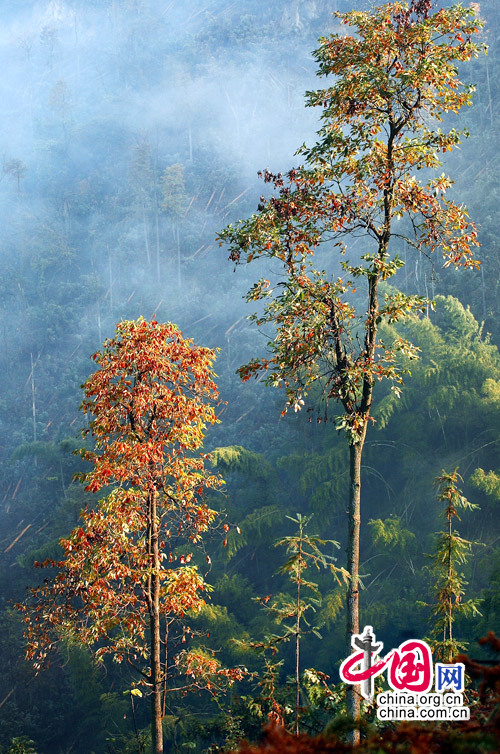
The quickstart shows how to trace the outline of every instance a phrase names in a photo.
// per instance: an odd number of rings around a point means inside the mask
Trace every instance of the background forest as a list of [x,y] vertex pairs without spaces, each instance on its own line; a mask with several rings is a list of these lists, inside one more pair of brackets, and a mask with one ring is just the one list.
[[[293,717],[294,646],[280,641],[278,654],[264,658],[247,646],[284,631],[267,605],[295,593],[287,573],[276,574],[287,555],[275,542],[297,531],[296,514],[312,516],[306,531],[340,543],[336,564],[344,566],[348,452],[333,423],[334,408],[324,417],[311,396],[302,413],[280,416],[284,398],[256,381],[241,382],[234,370],[264,349],[267,338],[246,320],[253,310],[242,298],[256,277],[243,266],[236,270],[214,238],[222,226],[254,212],[263,188],[256,171],[290,169],[297,146],[314,141],[318,113],[303,108],[303,93],[317,86],[312,55],[319,36],[336,30],[333,10],[350,11],[355,0],[239,0],[148,0],[4,1],[0,34],[2,112],[0,174],[0,340],[0,752],[133,752],[148,722],[148,701],[130,696],[130,675],[116,663],[97,670],[83,650],[68,646],[39,677],[25,661],[21,618],[12,607],[39,578],[32,561],[58,556],[58,539],[68,534],[92,496],[71,478],[84,467],[72,451],[82,446],[81,385],[93,369],[89,356],[114,332],[116,321],[140,317],[171,321],[198,344],[221,349],[216,366],[223,405],[205,444],[227,482],[225,493],[210,501],[241,529],[229,532],[226,548],[217,538],[207,544],[211,565],[207,578],[214,588],[207,606],[193,622],[226,665],[246,665],[254,674],[223,698],[170,695],[164,727],[171,751],[217,751],[245,736],[256,738],[275,701]],[[481,658],[476,639],[500,624],[500,451],[498,431],[500,416],[500,264],[498,255],[500,20],[495,0],[480,2],[489,53],[466,66],[461,76],[478,87],[474,102],[449,125],[470,130],[470,138],[446,160],[445,168],[455,180],[452,193],[480,226],[481,270],[451,270],[401,248],[406,265],[393,281],[404,291],[436,298],[436,310],[406,322],[401,332],[422,350],[398,401],[381,386],[375,426],[369,430],[364,460],[361,549],[361,622],[372,626],[386,647],[431,635],[434,594],[431,561],[444,512],[433,485],[441,470],[459,468],[466,497],[481,508],[461,514],[460,535],[481,544],[463,567],[467,585],[464,599],[478,597],[480,614],[456,619],[455,636]],[[320,630],[302,639],[304,727],[316,733],[339,708],[338,667],[345,654],[344,590],[325,569],[313,576],[323,597],[310,621]]]

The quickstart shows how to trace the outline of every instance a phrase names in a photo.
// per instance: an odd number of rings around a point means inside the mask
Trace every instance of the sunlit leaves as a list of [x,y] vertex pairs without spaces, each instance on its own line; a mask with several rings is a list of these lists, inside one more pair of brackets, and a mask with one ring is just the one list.
[[[477,230],[464,208],[446,197],[452,182],[446,175],[435,176],[442,154],[458,146],[462,134],[452,128],[446,133],[434,125],[448,112],[456,112],[471,101],[473,88],[459,81],[457,64],[479,54],[484,47],[473,40],[482,25],[473,10],[456,6],[431,13],[429,3],[390,2],[372,10],[336,14],[349,32],[324,38],[314,55],[319,64],[319,76],[333,76],[330,87],[307,93],[308,104],[322,108],[320,137],[313,147],[302,146],[297,153],[305,162],[285,175],[266,170],[260,175],[275,191],[271,198],[261,197],[257,214],[221,231],[220,240],[229,244],[230,258],[236,263],[265,257],[282,265],[284,276],[278,285],[262,279],[249,290],[248,301],[262,301],[265,309],[253,318],[259,326],[273,324],[269,358],[254,359],[238,371],[243,380],[264,373],[268,384],[285,388],[288,407],[299,411],[312,383],[321,380],[327,398],[340,402],[344,410],[340,423],[353,443],[362,436],[369,418],[374,383],[384,377],[397,383],[402,378],[392,349],[386,349],[376,334],[381,322],[393,323],[428,306],[423,297],[392,294],[380,303],[377,286],[395,275],[404,263],[392,250],[394,236],[402,239],[419,254],[441,252],[444,266],[476,267]],[[313,264],[319,245],[338,246],[344,255],[350,238],[364,236],[368,247],[358,263],[344,262],[345,278],[335,279]],[[358,278],[366,284],[367,311],[358,311],[354,294]]]
[[[92,469],[79,477],[89,492],[108,491],[95,507],[83,509],[79,525],[60,544],[64,555],[60,562],[48,561],[38,565],[55,569],[56,574],[33,592],[29,604],[22,606],[27,627],[28,655],[38,668],[60,638],[75,640],[93,649],[98,660],[109,654],[116,663],[126,660],[148,677],[151,614],[156,608],[166,624],[201,610],[208,587],[193,560],[193,548],[214,522],[216,513],[203,501],[204,491],[216,489],[223,483],[219,476],[205,470],[205,456],[199,454],[205,426],[216,423],[215,405],[218,397],[212,367],[216,354],[210,349],[196,346],[173,325],[141,320],[119,322],[115,338],[106,341],[102,350],[92,356],[97,368],[84,385],[83,412],[90,418],[85,433],[94,440],[94,450],[80,450],[82,457],[92,463]],[[158,598],[154,592],[153,583],[158,584]]]
[[187,677],[186,687],[193,682],[196,687],[205,689],[214,695],[236,681],[242,680],[246,673],[246,669],[242,668],[224,668],[214,654],[202,649],[195,649],[181,651],[176,657],[176,664],[179,672]]

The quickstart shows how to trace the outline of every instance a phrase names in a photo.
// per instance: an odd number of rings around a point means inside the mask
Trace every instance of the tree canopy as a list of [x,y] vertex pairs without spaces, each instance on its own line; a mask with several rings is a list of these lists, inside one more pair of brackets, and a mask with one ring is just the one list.
[[[335,14],[352,32],[324,37],[314,55],[319,65],[318,76],[336,76],[332,86],[308,93],[308,105],[322,107],[320,137],[313,147],[302,146],[297,153],[305,162],[284,175],[266,170],[260,175],[277,193],[268,200],[262,195],[257,214],[222,230],[220,240],[229,244],[231,261],[238,263],[266,257],[274,262],[275,285],[262,277],[248,292],[247,301],[264,301],[264,311],[253,316],[258,326],[271,325],[275,334],[268,343],[269,357],[254,358],[238,370],[243,381],[264,372],[266,383],[285,389],[287,406],[300,411],[312,383],[321,383],[326,400],[339,402],[343,410],[337,426],[346,432],[350,449],[348,570],[351,576],[348,595],[347,648],[351,647],[350,635],[359,633],[359,561],[361,458],[369,421],[373,420],[374,384],[388,378],[398,396],[402,379],[401,357],[415,358],[417,354],[410,342],[400,338],[387,345],[378,333],[381,323],[392,324],[429,306],[425,297],[380,287],[404,265],[397,243],[403,241],[423,255],[441,250],[445,266],[478,267],[473,251],[479,244],[475,225],[469,221],[465,208],[444,197],[452,182],[443,174],[436,178],[441,153],[450,151],[460,143],[460,133],[454,128],[444,132],[436,125],[445,115],[471,103],[472,87],[461,82],[456,65],[478,55],[482,46],[472,39],[482,27],[474,9],[456,6],[431,13],[431,0],[414,0],[410,3],[389,2],[371,10]],[[364,249],[358,260],[341,260],[342,276],[338,276],[330,253],[337,247],[342,255],[353,253],[352,239],[361,239]],[[359,713],[359,698],[349,689],[349,711],[355,719]],[[330,254],[319,255],[319,246],[326,246]],[[320,258],[330,269],[319,268]]]

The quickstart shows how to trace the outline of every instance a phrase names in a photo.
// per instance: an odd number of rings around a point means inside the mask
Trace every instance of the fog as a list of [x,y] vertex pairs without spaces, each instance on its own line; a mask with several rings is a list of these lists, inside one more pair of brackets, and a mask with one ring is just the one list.
[[[17,734],[33,736],[43,751],[115,751],[107,738],[109,731],[133,729],[123,713],[125,681],[115,667],[107,677],[94,675],[86,658],[76,653],[36,680],[23,659],[22,626],[9,608],[41,574],[31,569],[32,560],[53,555],[59,537],[68,535],[89,497],[72,479],[80,461],[70,451],[82,444],[81,384],[95,368],[90,358],[120,319],[142,317],[174,322],[197,343],[221,349],[215,367],[224,404],[219,407],[221,422],[207,435],[206,449],[233,444],[264,454],[253,458],[252,474],[230,477],[228,502],[245,538],[238,557],[214,556],[214,582],[225,571],[239,580],[235,594],[215,595],[237,618],[244,633],[260,608],[254,598],[276,589],[271,574],[278,565],[274,537],[289,534],[287,514],[314,512],[324,535],[345,543],[347,450],[332,421],[336,408],[324,419],[309,409],[281,418],[282,396],[254,380],[242,383],[234,370],[263,351],[268,333],[260,333],[246,318],[253,312],[243,296],[256,278],[274,274],[267,261],[235,268],[215,238],[223,227],[255,212],[261,194],[270,191],[257,176],[258,170],[285,171],[295,163],[299,145],[314,142],[321,112],[304,107],[304,92],[322,86],[312,55],[320,36],[339,29],[331,12],[371,7],[372,0],[85,0],[41,2],[5,0],[0,7],[0,98],[0,380],[0,750]],[[368,569],[366,602],[377,606],[377,631],[398,632],[419,620],[418,636],[426,636],[425,619],[414,610],[428,580],[426,559],[438,517],[432,481],[442,468],[459,468],[467,483],[475,469],[484,475],[499,468],[498,449],[499,319],[497,117],[498,29],[496,0],[481,2],[489,21],[490,58],[473,60],[465,76],[479,86],[475,105],[452,126],[469,126],[473,137],[444,166],[458,182],[450,193],[467,203],[481,227],[481,271],[443,271],[439,263],[401,251],[408,264],[398,281],[405,292],[456,294],[441,311],[410,325],[422,355],[405,381],[403,397],[386,430],[380,420],[370,432],[364,473],[363,548]],[[394,549],[374,548],[367,524],[371,516],[396,517],[419,545],[408,561]],[[470,539],[491,539],[487,559],[500,558],[491,493],[468,487],[484,511]],[[328,617],[328,639],[308,649],[310,663],[336,674],[334,646],[343,647],[343,624]],[[470,577],[476,591],[487,587],[491,566],[489,562]],[[364,239],[353,239],[352,256],[366,250]]]
[[[0,47],[2,117],[0,121],[0,263],[2,267],[0,307],[0,368],[3,390],[0,402],[0,449],[3,457],[0,520],[7,546],[29,519],[34,527],[22,538],[21,549],[36,544],[31,533],[51,519],[73,471],[69,451],[48,475],[46,495],[41,503],[38,463],[44,448],[77,435],[82,423],[80,386],[92,370],[91,354],[109,337],[120,319],[142,317],[174,322],[198,343],[222,349],[216,365],[223,399],[229,399],[221,425],[208,441],[210,446],[244,442],[251,448],[285,441],[274,436],[280,413],[274,411],[276,396],[261,385],[241,385],[234,371],[265,342],[246,319],[252,310],[242,298],[258,271],[241,269],[237,273],[216,241],[216,232],[230,222],[254,211],[263,188],[256,175],[262,169],[285,170],[294,163],[294,152],[302,142],[314,139],[318,113],[304,108],[304,91],[315,87],[315,65],[311,55],[320,34],[333,27],[332,11],[343,4],[306,0],[268,4],[253,0],[237,3],[222,0],[95,2],[3,2]],[[5,555],[7,568],[16,564],[17,548]],[[262,430],[263,416],[270,418],[268,430]],[[33,519],[33,499],[39,500]]]
[[[13,431],[26,440],[24,428],[19,434],[19,417],[31,412],[31,359],[35,360],[37,415],[68,399],[58,421],[43,422],[35,436],[64,432],[74,419],[76,407],[62,370],[74,371],[73,386],[84,377],[88,355],[113,331],[116,320],[140,315],[176,321],[186,332],[214,345],[226,345],[223,333],[248,312],[240,301],[247,284],[244,274],[236,276],[215,243],[215,232],[232,219],[253,212],[261,190],[255,173],[264,167],[282,171],[293,164],[296,147],[314,137],[318,114],[303,108],[304,91],[315,86],[312,52],[319,36],[333,26],[331,13],[340,3],[293,2],[185,2],[53,2],[4,3],[0,45],[2,117],[0,125],[1,157],[0,206],[1,224],[3,368],[8,371],[7,384],[13,390],[17,409],[9,405],[8,425],[15,415]],[[172,167],[170,204],[165,197],[165,170]],[[207,316],[202,328],[190,328]]]

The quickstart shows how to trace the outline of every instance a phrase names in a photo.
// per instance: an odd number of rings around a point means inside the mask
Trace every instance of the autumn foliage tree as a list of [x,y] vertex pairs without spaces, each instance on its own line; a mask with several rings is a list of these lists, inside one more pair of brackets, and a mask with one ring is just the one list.
[[[432,12],[432,0],[386,3],[371,10],[336,14],[337,19],[354,32],[322,38],[314,55],[319,64],[319,76],[335,76],[332,86],[308,93],[308,105],[322,108],[320,136],[313,148],[303,146],[298,152],[305,162],[285,175],[264,171],[261,177],[275,189],[272,198],[262,198],[256,215],[222,230],[220,240],[229,244],[231,261],[241,263],[264,258],[273,262],[269,268],[277,283],[261,278],[247,294],[247,300],[264,302],[255,323],[275,327],[267,357],[254,359],[238,370],[243,380],[265,373],[268,384],[285,388],[288,409],[300,410],[313,383],[320,383],[327,401],[341,404],[338,428],[346,433],[350,454],[347,567],[350,573],[347,601],[347,646],[350,653],[350,635],[359,632],[359,558],[361,461],[368,425],[373,419],[374,386],[381,380],[390,380],[392,389],[399,394],[404,362],[418,354],[403,338],[385,344],[380,336],[381,324],[398,322],[409,313],[425,311],[426,298],[382,286],[405,264],[398,253],[405,242],[420,256],[442,251],[444,265],[474,267],[477,233],[464,208],[444,196],[453,182],[443,174],[437,175],[441,154],[459,145],[461,134],[454,129],[443,131],[438,126],[444,115],[471,103],[473,88],[460,82],[456,65],[478,55],[481,46],[472,39],[482,26],[474,11],[458,5]],[[359,714],[359,696],[354,686],[348,689],[348,712],[355,717]],[[361,255],[348,244],[360,238]],[[340,269],[333,253],[336,246],[342,256]]]
[[141,696],[140,686],[150,694],[153,754],[163,752],[162,724],[167,690],[172,690],[172,676],[178,677],[176,689],[185,690],[192,686],[216,691],[219,686],[242,676],[239,670],[224,670],[212,655],[192,648],[171,653],[177,639],[186,648],[190,630],[182,620],[202,608],[207,587],[203,575],[193,563],[193,548],[201,542],[202,535],[214,526],[216,513],[203,502],[204,491],[218,489],[223,481],[203,468],[206,456],[199,454],[205,426],[217,422],[214,405],[218,395],[213,373],[214,351],[193,345],[174,325],[140,320],[119,322],[116,333],[93,358],[98,368],[83,385],[84,399],[81,408],[90,420],[84,434],[94,439],[95,449],[80,451],[83,458],[92,463],[92,469],[80,477],[88,492],[106,492],[96,507],[83,510],[80,523],[60,544],[64,555],[60,561],[46,561],[38,566],[57,570],[21,607],[25,615],[28,655],[38,670],[59,639],[75,641],[92,649],[98,660],[109,654],[118,663],[126,661],[137,675],[136,693]]

